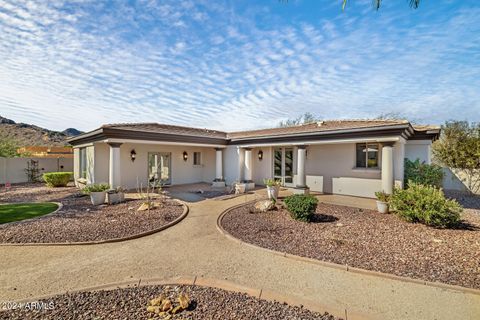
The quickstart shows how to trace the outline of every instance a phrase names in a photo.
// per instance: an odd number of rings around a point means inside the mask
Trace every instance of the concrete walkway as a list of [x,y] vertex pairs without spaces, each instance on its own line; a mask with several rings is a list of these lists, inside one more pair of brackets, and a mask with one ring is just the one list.
[[224,209],[254,199],[257,195],[247,195],[227,200],[208,200],[190,204],[190,213],[181,223],[157,234],[126,242],[88,246],[0,247],[0,302],[23,299],[109,283],[154,278],[170,278],[180,276],[201,276],[229,281],[248,287],[269,290],[288,296],[299,297],[318,305],[323,305],[336,312],[348,309],[349,319],[355,314],[365,315],[373,319],[480,319],[480,295],[462,292],[350,272],[343,270],[291,259],[238,243],[223,236],[216,228],[216,219]]

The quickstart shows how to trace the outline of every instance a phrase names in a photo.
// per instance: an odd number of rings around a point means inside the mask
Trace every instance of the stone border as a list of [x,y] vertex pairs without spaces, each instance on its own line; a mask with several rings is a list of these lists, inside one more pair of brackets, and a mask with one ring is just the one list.
[[0,206],[6,205],[25,204],[35,204],[52,203],[57,205],[57,209],[47,214],[42,215],[27,219],[23,219],[23,220],[8,222],[0,225],[2,226],[19,224],[29,222],[35,220],[39,220],[55,214],[63,208],[63,204],[59,202],[49,201],[43,201],[41,202],[19,202],[1,203]]
[[189,207],[185,202],[174,199],[183,206],[183,213],[179,217],[172,221],[158,228],[137,234],[132,235],[120,238],[116,238],[103,240],[94,241],[76,242],[62,242],[40,243],[0,243],[0,247],[13,246],[60,246],[83,245],[91,245],[113,243],[136,239],[150,235],[159,232],[177,224],[184,219],[187,215],[189,211]]
[[352,312],[344,308],[336,307],[329,307],[313,301],[277,293],[277,292],[261,288],[253,288],[237,284],[231,281],[205,277],[201,276],[179,276],[172,278],[165,279],[159,278],[154,278],[133,280],[111,283],[90,287],[86,287],[69,291],[63,291],[47,295],[18,300],[15,302],[24,303],[48,299],[58,295],[90,291],[110,290],[140,287],[154,285],[185,285],[198,286],[221,289],[230,292],[243,293],[252,297],[272,302],[286,303],[290,306],[294,306],[304,308],[316,312],[323,313],[327,312],[332,315],[347,320],[362,320],[371,319],[371,317],[363,314]]
[[454,285],[417,279],[385,273],[344,265],[334,263],[311,258],[294,255],[286,252],[282,252],[258,246],[254,244],[248,243],[232,235],[221,226],[224,216],[233,210],[252,203],[258,200],[254,200],[242,204],[236,205],[225,210],[217,217],[217,230],[229,239],[246,246],[257,249],[260,249],[273,254],[291,259],[297,261],[311,263],[325,267],[337,269],[360,274],[404,282],[429,286],[437,288],[478,295],[480,295],[480,290],[478,289],[470,288]]

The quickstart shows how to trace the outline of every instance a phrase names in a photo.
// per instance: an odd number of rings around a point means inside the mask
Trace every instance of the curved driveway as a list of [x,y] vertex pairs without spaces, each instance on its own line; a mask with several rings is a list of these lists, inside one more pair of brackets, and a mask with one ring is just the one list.
[[255,194],[227,200],[209,200],[189,204],[190,212],[182,222],[157,234],[134,240],[119,243],[79,246],[36,246],[0,247],[0,301],[19,300],[116,282],[155,278],[166,279],[179,276],[196,276],[227,280],[246,287],[259,288],[306,300],[312,305],[326,306],[327,310],[344,318],[344,310],[348,309],[348,319],[354,319],[356,314],[376,319],[480,319],[480,295],[356,273],[287,258],[233,241],[227,238],[216,229],[216,219],[222,211],[234,205],[254,199]]

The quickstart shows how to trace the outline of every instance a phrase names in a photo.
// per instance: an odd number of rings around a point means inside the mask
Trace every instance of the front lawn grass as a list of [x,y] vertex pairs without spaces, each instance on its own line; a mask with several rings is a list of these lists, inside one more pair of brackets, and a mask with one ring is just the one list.
[[24,203],[12,204],[0,205],[0,224],[34,218],[35,217],[44,215],[50,213],[54,211],[58,208],[58,204],[47,202],[45,203]]

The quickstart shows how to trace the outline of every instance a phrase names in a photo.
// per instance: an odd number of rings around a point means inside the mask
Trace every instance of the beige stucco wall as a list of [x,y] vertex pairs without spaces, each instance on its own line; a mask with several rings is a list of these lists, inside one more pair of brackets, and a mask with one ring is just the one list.
[[[39,174],[50,172],[54,172],[61,171],[66,172],[73,171],[73,159],[55,158],[0,158],[0,183],[3,184],[6,182],[13,183],[22,183],[28,181],[27,176],[25,170],[27,167],[27,162],[31,159],[38,161]],[[63,169],[60,167],[63,166]]]
[[431,163],[431,148],[432,142],[429,140],[408,140],[405,145],[405,157],[413,161],[414,161],[418,158],[422,162],[429,164]]
[[105,143],[95,143],[94,148],[95,146],[95,152],[94,161],[95,165],[94,170],[95,183],[109,183],[109,145]]
[[[215,177],[215,152],[214,148],[210,148],[187,146],[161,145],[149,144],[138,144],[126,143],[121,145],[120,150],[120,157],[121,185],[126,188],[136,188],[138,179],[138,184],[147,185],[148,175],[148,152],[167,152],[171,153],[171,168],[172,184],[182,184],[200,182],[211,182]],[[97,182],[108,182],[109,169],[109,146],[98,142],[95,146],[96,150],[95,159],[95,173]],[[193,166],[193,152],[202,152],[202,166]],[[130,155],[132,148],[136,153],[136,160],[132,163]],[[188,160],[185,162],[182,155],[185,150],[188,154]]]
[[[346,194],[369,197],[373,197],[375,191],[381,190],[381,171],[373,169],[355,169],[355,144],[351,143],[337,144],[314,145],[308,146],[307,151],[306,167],[307,183],[315,182],[311,191],[322,191],[328,193]],[[381,152],[379,158],[379,164],[381,164]]]
[[[253,168],[253,173],[252,177],[256,185],[264,185],[264,179],[268,179],[273,177],[273,147],[263,147],[261,148],[252,148]],[[263,152],[263,159],[259,161],[258,154],[261,149]]]

